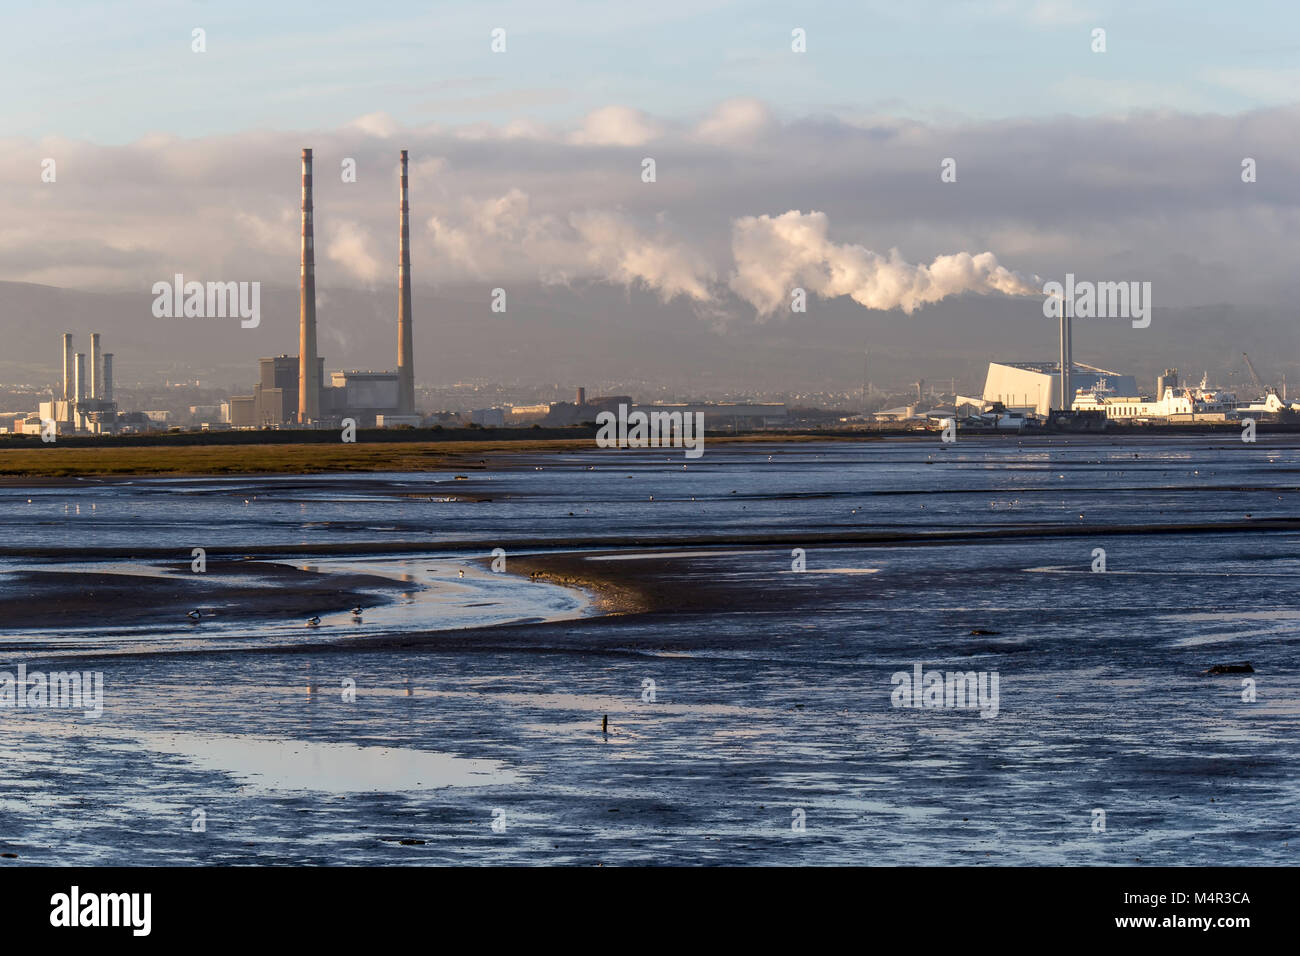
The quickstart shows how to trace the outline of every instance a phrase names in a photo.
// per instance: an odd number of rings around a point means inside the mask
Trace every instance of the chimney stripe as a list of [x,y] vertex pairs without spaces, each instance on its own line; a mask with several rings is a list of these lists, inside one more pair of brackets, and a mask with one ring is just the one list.
[[398,414],[411,415],[415,414],[413,378],[413,339],[411,305],[409,232],[408,150],[401,150],[399,176],[399,235],[398,372]]
[[312,150],[306,147],[302,151],[302,200],[301,213],[302,233],[300,275],[300,318],[298,418],[300,424],[309,424],[319,418],[319,394],[314,265],[312,174]]

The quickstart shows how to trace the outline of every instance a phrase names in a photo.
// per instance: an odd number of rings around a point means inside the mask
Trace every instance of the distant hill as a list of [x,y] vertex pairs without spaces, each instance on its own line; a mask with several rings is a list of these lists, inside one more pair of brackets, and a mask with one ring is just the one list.
[[[437,289],[416,286],[414,298],[417,381],[423,384],[478,380],[589,384],[654,381],[679,389],[857,389],[861,386],[863,348],[871,349],[869,376],[879,385],[904,383],[920,376],[936,383],[949,377],[980,384],[988,360],[1050,360],[1056,353],[1056,322],[1042,316],[1040,300],[968,296],[942,302],[911,315],[865,310],[847,300],[809,300],[809,311],[757,322],[750,307],[732,301],[722,316],[701,315],[682,299],[666,304],[650,293],[602,285],[570,287],[533,284],[507,289],[507,312],[491,312],[489,284]],[[149,290],[128,293],[79,291],[25,283],[0,282],[0,381],[53,382],[61,375],[59,334],[70,330],[80,351],[88,350],[88,332],[102,332],[104,350],[115,353],[116,377],[123,382],[161,378],[205,378],[219,385],[252,385],[259,356],[297,352],[297,288],[263,287],[261,327],[242,330],[237,319],[156,319]],[[1296,359],[1300,330],[1288,315],[1220,306],[1183,310],[1156,310],[1150,329],[1134,330],[1121,320],[1076,320],[1075,355],[1080,361],[1137,375],[1142,384],[1165,366],[1179,367],[1187,377],[1208,369],[1213,377],[1241,369],[1240,352],[1249,351],[1264,378],[1300,380]],[[319,347],[328,368],[393,368],[396,354],[395,287],[318,290]]]

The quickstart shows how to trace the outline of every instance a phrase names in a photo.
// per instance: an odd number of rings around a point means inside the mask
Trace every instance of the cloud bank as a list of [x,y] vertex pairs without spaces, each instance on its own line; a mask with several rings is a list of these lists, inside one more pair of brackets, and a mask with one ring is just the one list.
[[[694,118],[666,120],[613,104],[567,126],[518,119],[503,126],[402,126],[383,114],[369,114],[336,129],[289,133],[264,131],[195,139],[153,136],[119,147],[63,139],[0,139],[0,279],[97,289],[136,290],[172,274],[295,286],[298,272],[298,150],[315,148],[319,285],[364,289],[395,280],[397,149],[412,151],[413,273],[419,285],[509,287],[511,283],[608,284],[652,290],[663,302],[744,321],[784,312],[796,284],[816,299],[844,298],[868,309],[917,310],[956,294],[1027,294],[1026,276],[1152,281],[1159,303],[1192,307],[1224,302],[1287,307],[1293,295],[1294,243],[1300,232],[1300,110],[1290,106],[1228,117],[1152,113],[1120,119],[1065,118],[940,127],[869,115],[778,117],[760,101],[731,99]],[[1240,179],[1245,156],[1257,161],[1257,183]],[[955,158],[956,182],[941,182],[940,163]],[[57,163],[55,182],[40,179],[44,159]],[[646,157],[656,160],[655,181],[641,178]],[[355,183],[339,176],[347,160],[355,162]]]

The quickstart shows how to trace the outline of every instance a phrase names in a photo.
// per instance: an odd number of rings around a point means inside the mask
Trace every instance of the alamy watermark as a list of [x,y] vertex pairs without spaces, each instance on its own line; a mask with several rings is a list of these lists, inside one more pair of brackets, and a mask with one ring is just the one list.
[[999,672],[953,671],[945,673],[937,670],[925,671],[922,663],[915,663],[911,672],[899,671],[892,674],[891,681],[895,686],[891,694],[891,703],[894,708],[903,707],[934,709],[978,709],[982,718],[995,718],[999,711]]
[[629,411],[627,404],[619,404],[617,413],[602,410],[595,418],[599,428],[596,438],[597,446],[603,448],[649,448],[676,447],[685,448],[685,458],[694,459],[702,457],[704,437],[704,416],[702,412],[662,411]]
[[155,296],[151,313],[158,318],[213,318],[240,317],[242,328],[257,328],[260,324],[260,282],[186,282],[182,273],[176,273],[172,282],[160,281],[154,283],[150,292]]
[[151,935],[151,919],[152,893],[108,893],[82,892],[78,885],[72,885],[68,893],[56,893],[50,897],[51,912],[49,918],[50,926],[58,928],[95,927],[130,927],[133,936],[140,937]]
[[1129,318],[1133,328],[1147,328],[1151,321],[1151,281],[1092,282],[1088,280],[1076,281],[1073,273],[1066,273],[1065,282],[1047,281],[1041,290],[1046,297],[1043,305],[1043,315],[1049,318],[1059,318],[1061,307],[1065,308],[1069,316],[1079,318]]
[[48,673],[37,671],[28,672],[26,664],[18,664],[16,675],[9,671],[0,671],[0,708],[33,709],[81,709],[87,718],[96,719],[103,714],[103,672],[52,671]]

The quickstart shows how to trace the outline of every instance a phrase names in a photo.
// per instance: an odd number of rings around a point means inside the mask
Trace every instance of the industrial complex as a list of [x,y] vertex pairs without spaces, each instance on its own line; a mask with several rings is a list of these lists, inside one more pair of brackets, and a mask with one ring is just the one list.
[[[408,150],[399,151],[398,330],[397,371],[337,370],[326,378],[325,359],[318,354],[314,241],[313,156],[310,147],[301,152],[301,208],[299,312],[299,354],[260,358],[257,379],[249,393],[232,395],[225,403],[192,406],[190,427],[208,430],[235,429],[334,428],[350,418],[359,427],[418,426],[424,424],[460,424],[482,427],[537,424],[555,428],[592,422],[600,412],[625,405],[634,409],[704,412],[706,425],[714,431],[777,427],[786,423],[786,407],[779,403],[712,403],[638,406],[626,395],[588,399],[580,387],[573,401],[473,409],[460,416],[442,413],[427,421],[415,404],[409,205]],[[119,414],[112,395],[112,354],[99,355],[99,333],[92,334],[89,370],[82,353],[73,357],[72,334],[63,335],[64,369],[61,399],[41,403],[39,413],[12,419],[12,428],[0,423],[0,432],[41,433],[44,421],[54,420],[60,434],[102,434],[172,427],[168,412]]]
[[360,427],[422,424],[422,417],[415,410],[409,215],[408,150],[400,151],[399,185],[398,342],[397,371],[335,371],[326,386],[323,359],[317,353],[312,149],[306,148],[301,154],[301,244],[299,331],[299,355],[261,358],[259,379],[251,394],[230,397],[228,422],[233,428],[335,427],[345,419],[351,419]]
[[1195,385],[1180,383],[1178,369],[1166,368],[1156,379],[1152,391],[1140,389],[1134,376],[1078,362],[1073,357],[1072,316],[1061,306],[1058,362],[990,362],[981,396],[951,395],[927,404],[919,384],[915,403],[883,410],[873,416],[877,422],[908,423],[929,428],[951,420],[968,427],[1016,430],[1043,426],[1101,428],[1111,421],[1135,424],[1184,424],[1226,422],[1251,417],[1285,418],[1300,414],[1300,402],[1287,402],[1285,382],[1280,389],[1263,384],[1247,354],[1242,355],[1258,393],[1258,399],[1241,402],[1234,393],[1209,386],[1207,374]]
[[336,370],[326,376],[325,359],[318,354],[312,149],[301,151],[301,213],[298,354],[262,357],[251,392],[190,406],[190,421],[173,424],[169,410],[121,413],[114,398],[113,353],[102,353],[100,333],[89,334],[89,354],[75,351],[72,333],[62,334],[62,384],[34,412],[0,414],[0,433],[98,435],[181,427],[215,430],[233,429],[336,428],[349,419],[359,427],[412,427],[434,425],[563,427],[594,422],[600,413],[624,406],[632,411],[702,413],[706,428],[715,432],[816,425],[833,422],[854,428],[869,423],[928,429],[953,420],[959,427],[1010,430],[1040,427],[1104,427],[1108,423],[1179,423],[1224,422],[1248,417],[1285,418],[1300,414],[1300,402],[1288,403],[1284,382],[1279,390],[1263,383],[1248,356],[1242,354],[1259,397],[1240,403],[1234,393],[1208,386],[1208,374],[1195,385],[1182,382],[1177,369],[1164,369],[1150,390],[1140,388],[1134,376],[1074,360],[1071,311],[1061,298],[1057,361],[990,361],[981,395],[961,395],[954,384],[948,393],[927,397],[919,381],[913,398],[901,395],[908,404],[868,413],[864,381],[862,415],[796,415],[782,402],[635,403],[627,394],[588,398],[581,387],[573,400],[478,408],[424,415],[415,404],[408,150],[400,150],[398,193],[398,332],[396,370]]
[[23,433],[40,434],[45,424],[52,422],[56,434],[80,432],[94,434],[115,431],[117,407],[113,399],[113,353],[102,353],[100,333],[90,333],[89,363],[85,353],[75,353],[72,333],[63,333],[62,338],[62,356],[63,362],[62,397],[40,404],[38,415],[25,419],[22,429]]

